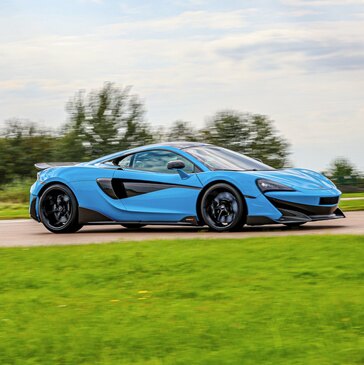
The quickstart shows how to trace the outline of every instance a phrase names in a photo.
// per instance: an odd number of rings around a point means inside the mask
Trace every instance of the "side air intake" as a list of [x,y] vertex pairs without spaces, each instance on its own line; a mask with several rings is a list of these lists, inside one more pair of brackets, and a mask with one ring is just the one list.
[[339,197],[337,196],[335,197],[321,197],[320,200],[320,205],[333,205],[338,203],[339,201]]
[[126,197],[127,197],[126,191],[124,186],[121,180],[117,179],[105,178],[99,178],[98,177],[97,182],[99,186],[104,192],[106,194],[110,197],[114,199],[122,199]]

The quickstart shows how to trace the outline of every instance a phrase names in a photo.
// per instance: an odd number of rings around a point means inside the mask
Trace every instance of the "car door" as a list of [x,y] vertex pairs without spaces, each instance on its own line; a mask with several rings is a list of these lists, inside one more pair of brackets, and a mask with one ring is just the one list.
[[[196,206],[197,198],[202,187],[195,165],[187,159],[173,151],[160,149],[153,149],[129,155],[119,161],[120,170],[115,171],[113,178],[115,186],[123,191],[125,198],[122,200],[129,217],[130,221],[159,222],[179,222],[185,220],[196,218]],[[181,170],[170,170],[166,167],[169,161],[182,160],[186,166]]]

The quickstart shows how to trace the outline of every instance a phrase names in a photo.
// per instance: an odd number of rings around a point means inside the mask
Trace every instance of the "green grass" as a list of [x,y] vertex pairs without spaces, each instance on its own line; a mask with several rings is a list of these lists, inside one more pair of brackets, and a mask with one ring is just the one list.
[[29,206],[28,204],[20,203],[14,203],[6,202],[4,203],[0,202],[0,220],[5,219],[14,219],[25,218],[29,218]]
[[341,201],[339,205],[340,208],[344,211],[357,211],[364,210],[364,197],[363,199],[357,200]]
[[364,192],[359,192],[361,193],[346,193],[342,194],[342,198],[352,198],[363,197],[364,199]]
[[24,181],[18,181],[11,184],[2,186],[0,189],[0,220],[3,219],[29,218],[29,190],[31,185],[34,181],[29,180],[25,179]]
[[260,364],[309,365],[362,364],[364,360],[364,318],[363,301],[364,295],[363,236],[308,236],[235,240],[198,240],[158,241],[101,245],[0,249],[0,365],[50,364],[55,365],[110,364],[209,364]]
[[29,199],[29,193],[31,185],[34,183],[34,180],[25,179],[22,181],[15,181],[10,184],[6,185],[2,185],[0,188],[0,202],[23,203],[28,203]]

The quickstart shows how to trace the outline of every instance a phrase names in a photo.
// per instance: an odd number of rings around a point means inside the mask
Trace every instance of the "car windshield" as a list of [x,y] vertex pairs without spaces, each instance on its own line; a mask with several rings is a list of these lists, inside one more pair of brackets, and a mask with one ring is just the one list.
[[218,170],[241,171],[241,170],[250,171],[273,170],[273,168],[259,161],[231,150],[215,146],[200,146],[196,147],[191,147],[184,150],[192,155],[201,162],[207,167],[211,170]]

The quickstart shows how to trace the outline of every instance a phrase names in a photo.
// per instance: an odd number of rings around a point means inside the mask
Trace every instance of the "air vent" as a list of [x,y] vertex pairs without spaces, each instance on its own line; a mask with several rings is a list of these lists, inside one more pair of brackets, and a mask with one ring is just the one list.
[[112,179],[108,178],[98,178],[97,181],[97,183],[99,186],[104,192],[106,194],[110,197],[114,199],[118,199],[117,195],[116,195],[112,185]]
[[102,190],[110,197],[114,199],[122,199],[127,197],[127,196],[123,182],[123,180],[121,179],[101,178],[97,178],[97,183]]
[[339,198],[338,196],[336,197],[321,197],[320,200],[320,205],[333,205],[338,203],[339,202]]

